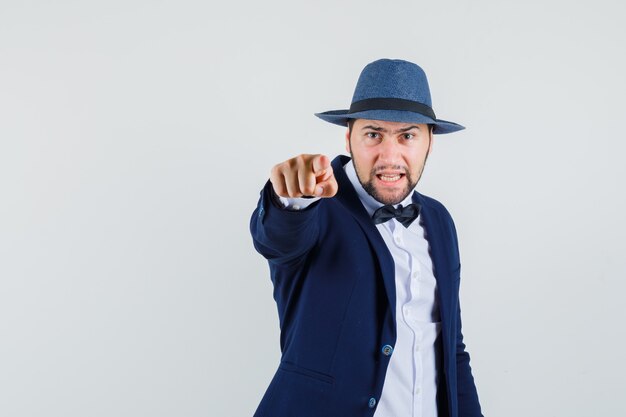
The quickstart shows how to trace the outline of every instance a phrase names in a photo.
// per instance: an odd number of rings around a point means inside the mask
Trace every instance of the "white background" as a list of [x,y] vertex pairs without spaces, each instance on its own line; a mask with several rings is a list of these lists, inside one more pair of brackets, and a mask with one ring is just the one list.
[[266,262],[253,250],[247,223],[272,165],[298,153],[343,153],[343,129],[316,119],[311,113],[348,107],[359,72],[369,62],[382,57],[408,59],[428,72],[436,115],[468,126],[466,131],[437,137],[418,190],[443,202],[454,217],[459,234],[463,268],[462,301],[464,331],[485,416],[580,416],[625,415],[624,391],[625,213],[624,188],[625,12],[621,1],[257,1],[216,3],[204,1],[0,1],[0,416],[251,416],[279,361],[278,321]]

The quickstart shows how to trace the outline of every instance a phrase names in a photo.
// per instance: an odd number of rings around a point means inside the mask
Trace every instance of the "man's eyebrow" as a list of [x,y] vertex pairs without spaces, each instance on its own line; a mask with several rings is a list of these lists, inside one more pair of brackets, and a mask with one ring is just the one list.
[[403,133],[415,128],[419,130],[420,130],[420,127],[416,125],[413,125],[408,127],[396,130],[394,133]]
[[365,125],[367,126],[363,126],[362,129],[363,130],[369,129],[382,132],[387,132],[387,129],[383,128],[384,127],[379,127],[371,125]]

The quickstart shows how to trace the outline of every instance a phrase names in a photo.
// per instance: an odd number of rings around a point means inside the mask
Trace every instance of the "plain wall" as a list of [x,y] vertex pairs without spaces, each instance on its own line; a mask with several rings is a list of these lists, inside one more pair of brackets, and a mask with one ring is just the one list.
[[465,337],[485,415],[514,417],[626,415],[623,374],[625,272],[624,119],[626,25],[623,1],[604,1],[285,1],[208,2],[202,1],[0,1],[0,416],[247,416],[253,413],[279,362],[278,321],[266,262],[253,249],[247,222],[272,165],[300,153],[344,153],[343,129],[314,118],[313,112],[346,108],[363,65],[382,57],[406,59],[420,64],[428,74],[436,115],[468,126],[465,131],[437,137],[418,190],[443,202],[454,217],[459,235],[463,270],[461,300]]

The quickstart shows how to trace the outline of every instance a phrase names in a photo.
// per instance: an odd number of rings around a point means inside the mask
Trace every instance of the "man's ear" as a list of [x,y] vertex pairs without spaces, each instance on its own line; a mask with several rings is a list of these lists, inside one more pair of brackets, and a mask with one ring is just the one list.
[[345,138],[346,140],[346,151],[349,155],[351,153],[350,150],[350,131],[349,128],[346,132]]

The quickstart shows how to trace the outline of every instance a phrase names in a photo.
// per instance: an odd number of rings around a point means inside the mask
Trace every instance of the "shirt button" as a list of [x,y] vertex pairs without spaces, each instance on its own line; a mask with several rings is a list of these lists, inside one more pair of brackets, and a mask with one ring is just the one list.
[[418,277],[418,272],[416,271],[412,273],[412,278],[415,279]]
[[418,344],[415,348],[415,351],[419,352],[420,348]]
[[376,399],[373,397],[372,396],[369,400],[368,404],[369,408],[374,408],[376,405]]
[[420,393],[420,387],[417,387],[415,391],[415,393],[416,395]]
[[406,307],[405,307],[404,311],[406,316],[409,316],[410,314],[410,308]]
[[382,353],[386,356],[390,356],[391,355],[393,351],[393,347],[389,345],[384,345],[382,349]]

